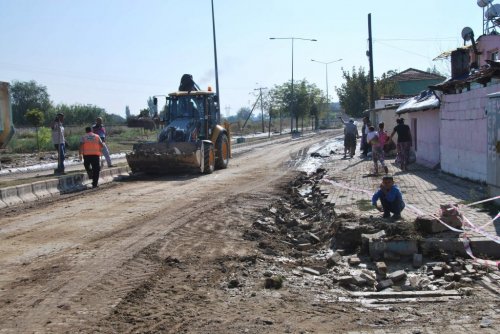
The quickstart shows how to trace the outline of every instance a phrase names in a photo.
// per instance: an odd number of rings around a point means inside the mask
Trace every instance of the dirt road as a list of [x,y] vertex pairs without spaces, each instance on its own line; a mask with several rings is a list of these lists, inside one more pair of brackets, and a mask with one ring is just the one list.
[[[391,325],[409,330],[419,323],[440,326],[439,322],[447,317],[441,307],[430,306],[424,309],[408,306],[402,314],[394,308],[371,310],[352,303],[341,303],[331,283],[319,277],[295,282],[293,277],[288,277],[285,289],[264,289],[263,281],[291,259],[268,260],[253,242],[242,236],[261,214],[261,210],[281,196],[287,183],[297,175],[294,168],[306,154],[308,147],[327,137],[317,136],[286,143],[273,144],[261,149],[250,149],[231,160],[230,168],[205,176],[188,175],[143,179],[132,179],[93,191],[64,196],[54,201],[1,211],[0,237],[0,333],[178,333],[182,332],[201,333],[341,332],[362,328],[395,328]],[[488,298],[475,303],[488,310]],[[452,317],[467,309],[449,312]]]

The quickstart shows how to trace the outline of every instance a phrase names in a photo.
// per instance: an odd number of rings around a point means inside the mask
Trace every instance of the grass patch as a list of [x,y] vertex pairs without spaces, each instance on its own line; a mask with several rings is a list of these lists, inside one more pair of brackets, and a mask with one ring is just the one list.
[[361,200],[357,200],[356,203],[357,206],[360,211],[369,211],[373,209],[373,207],[370,200],[362,199]]

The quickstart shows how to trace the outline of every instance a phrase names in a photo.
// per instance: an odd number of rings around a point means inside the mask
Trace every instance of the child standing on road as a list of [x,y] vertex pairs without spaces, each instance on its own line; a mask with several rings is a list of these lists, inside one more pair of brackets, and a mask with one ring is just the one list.
[[[380,211],[384,213],[382,218],[389,218],[391,213],[393,213],[392,219],[396,220],[401,219],[401,212],[404,208],[405,204],[403,200],[401,191],[399,189],[394,183],[393,177],[387,175],[382,178],[382,182],[378,191],[373,194],[372,201],[372,205],[376,207]],[[382,207],[377,206],[377,202],[379,198],[382,205]]]
[[387,142],[389,138],[388,134],[384,130],[384,123],[380,122],[378,126],[378,142],[372,145],[372,159],[375,165],[375,170],[378,174],[378,161],[379,161],[384,170],[385,174],[388,174],[388,168],[385,163],[385,158],[384,147]]

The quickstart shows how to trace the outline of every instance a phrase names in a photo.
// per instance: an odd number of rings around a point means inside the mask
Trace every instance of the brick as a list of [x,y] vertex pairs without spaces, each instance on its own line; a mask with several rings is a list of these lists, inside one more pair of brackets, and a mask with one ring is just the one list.
[[337,252],[335,252],[327,258],[327,265],[330,267],[336,266],[342,262],[342,256]]
[[433,274],[437,277],[439,277],[443,276],[444,272],[443,268],[440,266],[434,266],[432,270]]
[[390,287],[393,286],[393,281],[389,279],[384,279],[386,280],[383,280],[378,283],[377,282],[376,289],[378,291],[380,291]]
[[352,266],[358,266],[361,262],[361,261],[358,256],[353,256],[348,259],[348,263]]
[[394,282],[399,282],[405,280],[407,276],[406,272],[403,270],[399,270],[397,271],[396,271],[387,275],[387,277],[393,281]]
[[445,281],[449,282],[454,281],[455,273],[446,273],[444,276]]
[[379,274],[383,275],[387,274],[387,264],[386,266],[385,262],[376,262],[376,269]]

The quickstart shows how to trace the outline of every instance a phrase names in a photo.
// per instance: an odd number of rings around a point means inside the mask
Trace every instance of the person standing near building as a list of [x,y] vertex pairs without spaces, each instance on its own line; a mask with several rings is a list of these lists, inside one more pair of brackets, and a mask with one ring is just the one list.
[[102,118],[101,117],[97,117],[95,122],[96,123],[92,125],[92,131],[99,136],[103,144],[103,147],[102,152],[106,160],[108,167],[114,167],[114,166],[111,161],[109,150],[105,142],[106,138],[106,130],[102,122]]
[[64,174],[65,166],[64,167],[65,153],[65,142],[63,120],[64,122],[64,114],[58,113],[53,121],[51,125],[52,135],[52,140],[54,147],[58,153],[58,168],[54,171],[58,174]]
[[359,135],[357,127],[354,123],[354,120],[350,117],[349,122],[345,122],[342,118],[343,117],[339,117],[343,123],[344,125],[344,156],[342,157],[346,158],[348,151],[351,158],[354,156],[356,148],[356,139],[359,138]]
[[362,151],[362,155],[365,159],[366,158],[368,153],[369,152],[371,147],[368,143],[366,137],[367,139],[367,134],[369,131],[369,127],[371,126],[371,122],[370,122],[368,117],[365,116],[363,119],[362,131],[362,135],[360,149]]
[[80,143],[80,147],[79,151],[80,161],[81,161],[83,157],[83,163],[89,177],[92,181],[92,188],[96,188],[98,185],[99,176],[100,172],[100,160],[101,152],[104,146],[102,141],[98,135],[92,132],[91,127],[85,127],[86,134],[81,137]]
[[[382,218],[389,218],[391,213],[393,213],[393,219],[397,220],[401,218],[401,213],[405,206],[403,199],[402,194],[399,188],[394,184],[394,180],[392,176],[387,175],[382,178],[382,182],[378,191],[373,194],[372,201],[372,205],[376,207],[380,211],[384,213]],[[382,207],[377,206],[377,202],[379,198],[382,205]]]
[[398,136],[397,141],[397,145],[398,159],[400,163],[401,168],[402,172],[407,170],[409,156],[410,154],[410,149],[412,145],[412,137],[410,127],[404,123],[404,118],[397,119],[397,124],[394,129],[390,136],[391,139],[397,133]]

